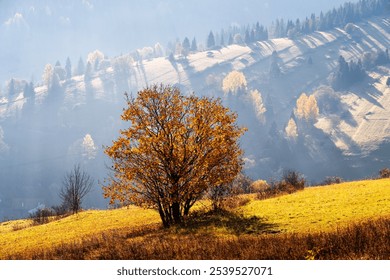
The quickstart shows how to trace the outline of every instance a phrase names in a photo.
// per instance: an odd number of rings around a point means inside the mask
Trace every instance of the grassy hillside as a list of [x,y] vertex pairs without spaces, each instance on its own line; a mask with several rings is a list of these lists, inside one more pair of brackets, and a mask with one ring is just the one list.
[[[361,253],[347,254],[348,258],[372,258],[388,256],[390,245],[386,237],[390,232],[390,179],[377,180],[353,182],[330,186],[309,188],[293,194],[266,200],[255,200],[253,196],[248,204],[231,212],[225,212],[217,214],[198,212],[185,228],[178,227],[162,230],[158,214],[154,211],[134,207],[112,210],[95,210],[87,211],[39,226],[30,226],[31,222],[26,220],[10,221],[0,224],[0,259],[61,258],[113,259],[120,258],[237,258],[314,258],[331,239],[332,249],[327,251],[327,258],[332,258],[343,242],[343,255],[350,244],[346,240],[356,237],[355,231],[360,231],[359,242],[375,252],[371,254]],[[262,252],[264,241],[274,245],[266,247],[273,252]],[[362,242],[365,228],[369,228],[367,241]],[[221,246],[233,251],[221,254]],[[284,250],[291,249],[287,252],[280,251],[283,243],[287,246]],[[302,248],[290,249],[302,244]],[[253,243],[260,247],[253,249]],[[323,244],[317,246],[315,242]]]
[[128,231],[137,229],[137,228],[159,223],[159,216],[155,211],[142,209],[135,207],[112,210],[93,210],[87,211],[45,224],[41,225],[28,227],[31,222],[26,220],[18,221],[11,221],[0,224],[0,259],[7,255],[26,253],[33,251],[38,247],[42,250],[50,249],[55,247],[74,242],[79,242],[86,238],[105,232],[113,230],[121,230]]
[[257,200],[253,201],[242,209],[246,215],[256,215],[275,225],[278,230],[289,232],[309,232],[328,231],[333,230],[338,227],[342,227],[355,222],[382,217],[390,217],[390,179],[383,179],[381,180],[372,180],[352,182],[322,187],[314,187],[305,189],[304,191],[285,196],[261,201]]

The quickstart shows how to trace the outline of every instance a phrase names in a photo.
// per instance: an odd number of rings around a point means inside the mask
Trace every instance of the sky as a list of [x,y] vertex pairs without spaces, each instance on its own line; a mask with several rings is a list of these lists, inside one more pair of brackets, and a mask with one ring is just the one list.
[[272,0],[249,0],[231,1],[189,0],[185,1],[173,0],[155,0],[135,1],[73,0],[66,1],[54,0],[16,0],[12,1],[0,0],[0,60],[2,64],[0,71],[0,85],[12,77],[22,78],[28,80],[32,79],[36,82],[41,81],[41,74],[45,65],[49,63],[53,64],[58,60],[64,64],[68,55],[75,65],[80,56],[85,60],[88,53],[96,49],[111,57],[130,52],[146,46],[152,46],[158,42],[165,47],[169,41],[182,40],[187,36],[191,39],[195,36],[199,44],[205,41],[210,30],[217,31],[228,28],[232,25],[251,25],[257,22],[266,26],[278,18],[290,19],[303,18],[314,12],[318,14],[321,10],[326,11],[345,2],[344,0]]

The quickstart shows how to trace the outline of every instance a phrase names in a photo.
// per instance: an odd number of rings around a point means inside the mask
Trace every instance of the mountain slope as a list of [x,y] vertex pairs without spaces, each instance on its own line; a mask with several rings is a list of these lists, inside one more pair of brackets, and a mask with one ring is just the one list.
[[[39,203],[51,205],[58,201],[57,193],[64,173],[75,163],[80,162],[97,181],[103,181],[107,173],[108,160],[103,153],[103,148],[118,136],[119,129],[126,125],[120,121],[121,108],[125,105],[123,92],[135,94],[139,90],[154,83],[174,84],[187,93],[194,91],[198,95],[220,97],[227,106],[238,113],[240,124],[249,128],[241,143],[245,151],[245,172],[254,178],[272,179],[279,176],[284,168],[292,168],[304,173],[309,181],[320,181],[326,176],[340,176],[347,179],[360,178],[373,175],[381,168],[390,165],[389,92],[386,82],[390,72],[389,64],[369,68],[367,78],[343,91],[334,91],[330,86],[329,75],[336,70],[340,54],[347,60],[359,60],[365,53],[383,50],[390,45],[390,17],[376,17],[355,25],[351,35],[340,28],[325,32],[317,32],[292,39],[285,38],[268,40],[247,45],[230,45],[226,47],[193,53],[186,56],[173,56],[142,60],[126,55],[110,58],[104,57],[90,61],[89,70],[84,74],[62,79],[54,84],[39,84],[35,89],[35,95],[26,95],[21,86],[13,96],[5,96],[0,99],[0,160],[3,167],[0,173],[3,183],[0,189],[0,216],[18,217],[24,215]],[[298,119],[295,113],[297,99],[303,92],[315,96],[319,109],[319,117],[310,124]],[[234,93],[225,93],[222,89],[223,80],[233,71],[240,71],[245,75],[246,84]],[[86,207],[104,207],[106,203],[101,195],[100,185],[96,185],[94,191],[86,201]],[[284,132],[290,119],[294,119],[297,126],[295,139]],[[278,65],[280,73],[271,76],[270,69],[273,63]],[[61,66],[53,69],[61,74]]]

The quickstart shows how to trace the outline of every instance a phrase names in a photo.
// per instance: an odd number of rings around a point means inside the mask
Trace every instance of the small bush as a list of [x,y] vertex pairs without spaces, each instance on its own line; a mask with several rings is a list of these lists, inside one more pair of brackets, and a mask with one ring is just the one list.
[[299,172],[292,170],[287,170],[283,172],[282,180],[278,181],[271,181],[268,188],[266,188],[258,192],[257,199],[261,200],[285,194],[290,194],[300,190],[304,189],[305,185],[306,185],[306,181],[303,176]]
[[339,184],[343,182],[343,179],[339,177],[335,176],[330,176],[332,177],[326,177],[324,181],[320,184],[323,185],[328,185]]
[[55,215],[54,211],[52,209],[48,208],[42,208],[44,209],[39,209],[34,213],[29,215],[32,220],[34,225],[38,225],[48,223],[49,221],[49,217],[51,217]]
[[220,209],[224,209],[225,205],[226,205],[225,200],[233,196],[236,196],[241,194],[250,193],[250,185],[252,184],[252,180],[247,176],[241,173],[229,184],[221,185],[213,188],[210,190],[208,195],[212,202],[213,209],[215,210]]
[[252,179],[251,179],[246,175],[242,173],[239,173],[236,178],[235,178],[231,184],[232,194],[236,195],[239,194],[244,194],[250,193],[250,187],[253,181]]
[[379,173],[379,177],[382,178],[390,178],[390,169],[388,168],[384,168],[380,170]]
[[257,193],[265,191],[267,191],[270,187],[265,180],[257,180],[253,182],[252,182],[249,187],[249,192],[252,193]]
[[26,228],[31,227],[32,224],[30,223],[24,223],[19,222],[15,223],[12,227],[12,230],[15,231],[26,229]]
[[285,170],[283,174],[282,181],[287,189],[291,189],[292,188],[296,190],[300,190],[305,188],[304,187],[306,183],[306,181],[303,176],[299,172],[292,170]]
[[64,204],[57,206],[53,206],[52,208],[55,216],[62,216],[68,214],[69,210],[68,212],[68,206],[67,208],[65,204]]
[[229,185],[221,185],[211,189],[209,192],[209,198],[210,198],[212,202],[212,206],[214,210],[221,209],[223,208],[223,202],[230,194],[231,196],[231,188],[229,188]]

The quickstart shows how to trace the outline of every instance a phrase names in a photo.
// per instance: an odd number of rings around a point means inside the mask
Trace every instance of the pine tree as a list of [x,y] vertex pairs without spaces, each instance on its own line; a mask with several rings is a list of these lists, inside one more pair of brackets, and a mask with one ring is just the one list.
[[187,56],[189,53],[191,48],[189,39],[186,36],[184,40],[183,39],[182,48],[182,52],[184,56]]
[[275,78],[280,76],[281,72],[280,68],[277,62],[278,58],[277,52],[275,50],[272,54],[271,60],[270,71],[270,76]]
[[16,91],[15,84],[15,80],[12,78],[9,83],[8,86],[8,95],[11,96],[15,95]]
[[72,69],[71,62],[69,57],[67,57],[65,67],[66,75],[66,79],[70,79],[72,76]]
[[60,79],[56,73],[53,73],[52,80],[51,78],[51,83],[49,88],[49,92],[50,91],[54,92],[59,90],[60,88],[61,90],[61,86]]
[[25,87],[24,88],[23,94],[25,98],[35,98],[35,91],[33,82],[31,81],[30,83],[26,83]]
[[196,52],[198,50],[196,38],[194,37],[191,44],[191,50],[192,52]]
[[250,34],[248,29],[246,29],[245,34],[245,40],[244,38],[245,44],[247,44],[247,45],[251,43]]
[[208,36],[207,43],[207,48],[210,49],[214,48],[215,46],[215,40],[214,35],[212,31],[211,30]]
[[89,81],[91,79],[92,73],[92,66],[90,62],[88,62],[86,68],[84,76],[84,80],[87,81]]
[[23,106],[22,113],[23,117],[30,118],[31,116],[32,111],[33,113],[35,102],[35,94],[34,85],[32,81],[30,83],[26,83],[23,91],[23,95],[25,99],[25,102]]
[[308,60],[308,64],[311,65],[313,64],[313,61],[311,56],[309,56]]
[[225,46],[224,34],[222,33],[221,32],[220,46],[223,47]]
[[232,45],[234,42],[232,34],[229,34],[229,36],[228,45]]
[[83,75],[85,72],[85,66],[84,62],[80,56],[78,63],[77,69],[77,73],[75,74],[79,75]]

